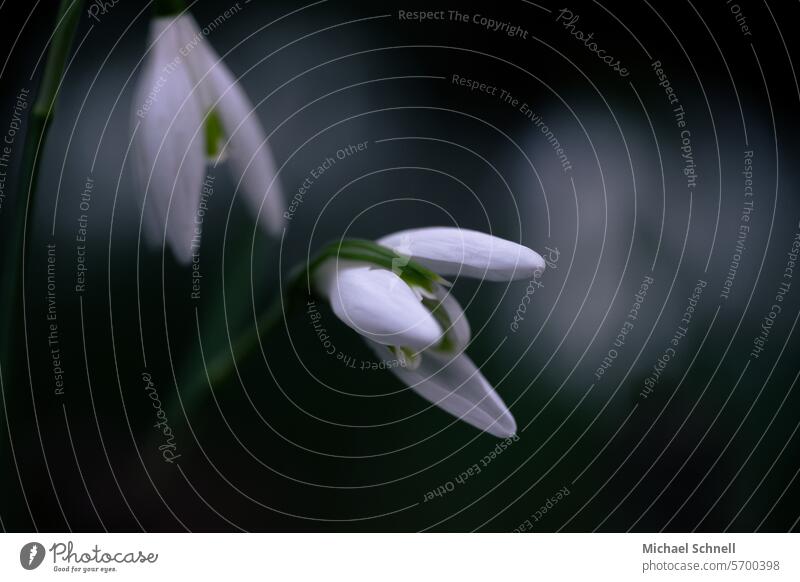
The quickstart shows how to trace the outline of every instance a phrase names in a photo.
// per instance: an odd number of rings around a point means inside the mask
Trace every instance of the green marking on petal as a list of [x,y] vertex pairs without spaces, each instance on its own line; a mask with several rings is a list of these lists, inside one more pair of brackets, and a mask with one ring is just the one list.
[[226,137],[224,127],[221,119],[216,109],[212,109],[206,117],[204,126],[206,155],[208,158],[216,160],[224,158],[224,154],[223,150]]
[[418,369],[421,362],[421,355],[417,352],[410,348],[395,346],[387,346],[389,350],[396,358],[402,367],[413,371],[414,370]]
[[451,352],[455,350],[456,343],[452,336],[452,330],[453,322],[440,301],[426,298],[422,300],[423,305],[428,309],[442,328],[443,332],[437,349],[443,352]]

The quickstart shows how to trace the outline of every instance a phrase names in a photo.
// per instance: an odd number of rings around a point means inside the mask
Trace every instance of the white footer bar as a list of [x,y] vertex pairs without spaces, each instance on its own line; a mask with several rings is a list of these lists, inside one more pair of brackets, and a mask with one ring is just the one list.
[[255,579],[313,581],[388,581],[409,582],[433,580],[477,581],[626,580],[800,580],[800,536],[793,534],[369,534],[5,534],[0,537],[0,580],[41,580],[58,579],[85,580],[200,580],[222,578],[227,582]]

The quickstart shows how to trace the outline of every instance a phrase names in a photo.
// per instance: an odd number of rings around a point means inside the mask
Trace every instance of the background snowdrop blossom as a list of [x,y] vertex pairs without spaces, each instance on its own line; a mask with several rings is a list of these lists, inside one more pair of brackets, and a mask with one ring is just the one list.
[[145,238],[158,245],[164,238],[178,260],[186,264],[191,258],[196,215],[200,204],[206,165],[209,160],[226,159],[251,209],[258,214],[261,224],[273,235],[279,234],[283,225],[283,196],[275,177],[275,163],[265,142],[265,134],[249,99],[232,74],[209,44],[192,16],[185,12],[176,16],[158,16],[151,21],[149,52],[134,92],[132,154],[135,175],[144,197],[143,221]]
[[[314,270],[314,282],[318,292],[328,299],[334,312],[343,322],[363,336],[379,357],[394,356],[402,365],[391,369],[401,380],[423,397],[453,415],[486,432],[502,438],[516,434],[516,423],[510,411],[480,371],[464,352],[471,338],[470,327],[463,310],[449,290],[449,284],[441,276],[466,276],[498,281],[528,279],[545,268],[545,261],[539,254],[521,245],[480,232],[456,228],[435,227],[403,231],[380,238],[377,247],[391,252],[388,269],[384,261],[356,260],[339,256],[329,257]],[[419,272],[430,274],[420,279]],[[413,276],[407,275],[407,270],[414,270]]]

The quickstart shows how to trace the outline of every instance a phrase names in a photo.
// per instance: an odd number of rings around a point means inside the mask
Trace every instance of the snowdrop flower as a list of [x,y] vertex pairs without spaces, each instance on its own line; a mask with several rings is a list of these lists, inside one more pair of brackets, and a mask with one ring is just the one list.
[[208,42],[192,16],[187,11],[177,15],[157,16],[151,22],[149,52],[138,80],[134,98],[132,155],[135,174],[142,192],[147,192],[143,218],[145,238],[159,245],[164,237],[178,260],[187,264],[199,242],[200,209],[202,196],[210,197],[210,188],[206,181],[206,165],[209,160],[226,160],[251,209],[259,214],[262,225],[273,235],[279,234],[283,225],[283,197],[276,183],[267,191],[276,174],[275,163],[265,143],[265,134],[249,99],[232,74]]
[[424,398],[453,415],[484,431],[501,438],[516,434],[516,423],[511,413],[478,368],[464,352],[472,336],[463,309],[449,291],[449,284],[442,276],[467,276],[496,281],[528,279],[545,268],[545,262],[539,254],[518,244],[479,232],[456,228],[435,227],[409,230],[387,235],[375,243],[344,240],[313,269],[313,281],[318,292],[328,299],[335,314],[347,325],[362,335],[379,357],[392,356],[401,364],[391,368],[396,376]]

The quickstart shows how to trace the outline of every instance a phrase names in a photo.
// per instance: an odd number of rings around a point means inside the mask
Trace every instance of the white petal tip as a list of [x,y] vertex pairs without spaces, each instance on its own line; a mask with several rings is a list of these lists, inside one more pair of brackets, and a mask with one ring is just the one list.
[[286,226],[287,222],[281,214],[278,218],[263,218],[262,222],[268,235],[276,239],[280,239]]
[[187,266],[191,263],[193,255],[195,251],[191,245],[184,244],[180,241],[174,240],[169,240],[169,246],[175,261],[182,266]]
[[492,425],[486,428],[485,431],[494,436],[500,438],[509,438],[514,437],[517,433],[517,426],[515,420],[509,411],[504,416],[499,419]]
[[526,247],[520,247],[525,250],[520,255],[519,266],[519,270],[523,272],[524,276],[531,277],[538,273],[542,273],[546,267],[546,263],[542,256],[533,250]]

